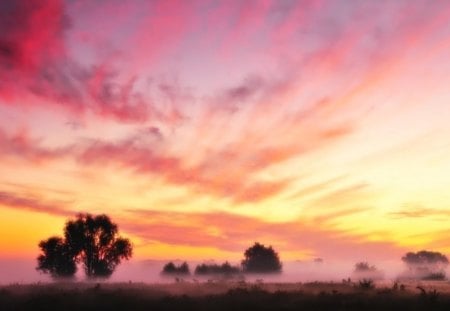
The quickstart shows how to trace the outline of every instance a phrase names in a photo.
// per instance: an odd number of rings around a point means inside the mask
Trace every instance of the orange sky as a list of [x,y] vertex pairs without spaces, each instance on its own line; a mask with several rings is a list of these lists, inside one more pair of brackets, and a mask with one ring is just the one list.
[[450,3],[443,1],[305,1],[112,1],[104,2],[45,0],[0,3],[0,258],[35,258],[38,241],[61,232],[66,220],[79,212],[106,213],[118,224],[122,233],[133,240],[136,259],[155,258],[218,259],[239,260],[245,248],[255,241],[273,245],[284,259],[338,258],[343,259],[396,259],[409,250],[427,249],[450,253],[448,221],[450,214],[450,59]]

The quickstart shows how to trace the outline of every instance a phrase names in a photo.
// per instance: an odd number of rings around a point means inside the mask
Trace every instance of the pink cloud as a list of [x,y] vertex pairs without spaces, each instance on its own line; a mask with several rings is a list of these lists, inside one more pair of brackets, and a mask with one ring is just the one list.
[[46,0],[42,1],[24,0],[15,2],[5,2],[1,4],[0,33],[0,63],[2,71],[14,69],[18,71],[32,74],[40,70],[41,65],[53,59],[57,59],[63,57],[65,50],[64,44],[62,39],[63,33],[67,27],[68,23],[67,18],[64,13],[64,5],[62,1],[58,0]]
[[48,148],[42,147],[39,139],[31,138],[27,130],[21,130],[11,135],[0,129],[0,158],[4,158],[8,157],[24,159],[29,162],[36,164],[42,163],[47,161],[59,159],[69,154],[73,146],[69,146],[57,148]]
[[49,202],[35,196],[27,194],[21,194],[10,192],[0,191],[0,205],[10,208],[16,209],[27,210],[32,212],[43,213],[59,216],[72,216],[75,214],[68,207],[70,204],[70,202]]
[[[2,4],[0,43],[0,76],[4,82],[0,94],[6,101],[24,105],[50,105],[82,116],[87,110],[103,117],[125,122],[143,122],[156,119],[168,122],[181,119],[181,98],[166,110],[156,103],[160,99],[150,97],[151,90],[139,86],[151,75],[152,64],[161,64],[177,55],[193,53],[203,40],[197,39],[200,29],[203,37],[211,36],[221,41],[224,49],[236,54],[234,61],[239,62],[238,54],[243,51],[257,58],[266,56],[290,69],[278,84],[266,89],[257,102],[276,108],[280,102],[288,103],[292,94],[296,92],[305,80],[303,71],[313,75],[318,83],[331,79],[336,70],[344,68],[362,82],[352,88],[350,83],[335,95],[319,94],[319,99],[328,96],[331,100],[328,112],[333,114],[356,93],[364,91],[367,85],[381,79],[405,50],[434,36],[445,22],[450,11],[446,5],[419,1],[381,5],[375,4],[349,6],[337,1],[304,1],[288,3],[273,1],[190,2],[180,1],[162,1],[102,4],[85,2],[70,5],[60,1],[24,1]],[[104,43],[102,57],[94,57],[94,66],[82,65],[77,59],[77,52],[67,50],[77,45],[85,47],[86,43],[76,36],[69,36],[72,32],[87,31],[83,23],[93,25],[99,14],[117,17],[117,23],[101,21],[102,27],[90,36],[102,42],[111,37],[111,47]],[[234,106],[233,102],[246,101],[243,97],[252,97],[251,88],[230,89],[229,105]],[[26,92],[43,99],[19,101]],[[363,75],[375,68],[378,74]],[[79,42],[68,43],[68,37]],[[272,76],[269,69],[263,76]],[[203,17],[208,29],[204,29]],[[144,74],[142,68],[150,68]],[[273,51],[265,52],[274,47]]]
[[152,98],[136,88],[137,77],[117,68],[113,64],[114,58],[99,60],[95,66],[82,65],[70,52],[67,37],[70,30],[71,19],[77,16],[68,16],[66,4],[57,0],[36,1],[23,0],[14,2],[1,4],[0,17],[0,77],[3,82],[0,86],[0,104],[34,106],[49,109],[56,108],[79,118],[89,111],[98,116],[123,122],[133,122],[140,123],[150,120],[160,120],[171,121],[175,112],[173,108],[169,111],[155,109]]
[[[132,170],[138,174],[159,177],[171,184],[189,187],[199,193],[204,193],[223,198],[228,198],[236,202],[258,202],[279,193],[288,186],[289,180],[267,181],[251,181],[252,168],[244,168],[213,166],[203,163],[197,166],[185,166],[183,159],[176,156],[161,154],[158,150],[154,150],[139,145],[136,140],[126,140],[115,144],[99,141],[90,143],[77,155],[77,159],[81,165],[103,165],[108,164]],[[221,155],[211,154],[211,157],[220,156],[214,159],[210,158],[204,161],[221,161]]]
[[[379,259],[390,259],[394,256],[399,256],[405,251],[402,247],[390,242],[380,242],[368,241],[364,236],[340,231],[336,229],[313,226],[300,220],[296,220],[280,223],[271,223],[249,217],[223,213],[188,213],[145,211],[131,211],[131,218],[125,218],[121,225],[124,230],[137,235],[148,241],[155,241],[175,245],[186,245],[200,247],[208,247],[213,246],[218,249],[234,252],[242,252],[255,241],[272,244],[283,256],[283,252],[304,251],[306,255],[311,255],[311,250],[317,256],[328,259],[339,259],[356,260],[360,258]],[[135,222],[133,217],[139,218],[142,222]],[[347,211],[350,215],[353,211]]]

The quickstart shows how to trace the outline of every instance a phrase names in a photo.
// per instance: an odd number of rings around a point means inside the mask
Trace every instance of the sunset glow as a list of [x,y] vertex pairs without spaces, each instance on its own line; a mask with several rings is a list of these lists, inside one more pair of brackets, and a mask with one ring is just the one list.
[[66,220],[81,212],[109,214],[134,245],[134,259],[200,259],[240,260],[244,249],[256,241],[275,246],[284,260],[309,260],[317,257],[350,260],[357,258],[380,260],[398,259],[406,252],[425,248],[450,254],[450,1],[316,1],[236,1],[118,1],[25,0],[0,2],[0,259],[35,259],[40,239],[60,234]]

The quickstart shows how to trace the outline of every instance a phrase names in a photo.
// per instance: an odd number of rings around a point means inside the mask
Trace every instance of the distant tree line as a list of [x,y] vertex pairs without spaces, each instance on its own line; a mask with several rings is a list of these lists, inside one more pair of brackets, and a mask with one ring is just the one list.
[[[63,236],[54,236],[40,242],[39,247],[41,252],[37,258],[37,270],[49,274],[54,278],[72,278],[77,271],[78,265],[82,265],[86,276],[90,278],[103,277],[109,277],[115,270],[122,260],[128,260],[132,255],[132,246],[129,240],[118,236],[118,226],[106,215],[79,214],[76,218],[66,222]],[[278,254],[271,245],[267,247],[256,241],[252,246],[245,250],[244,257],[239,266],[233,266],[227,261],[221,264],[209,264],[203,263],[196,266],[194,270],[194,275],[232,275],[242,273],[281,273],[282,265]],[[408,268],[408,273],[401,276],[414,279],[431,280],[443,280],[447,277],[445,271],[450,261],[442,253],[424,250],[418,252],[408,252],[401,258]],[[367,262],[362,261],[355,264],[353,273],[357,278],[370,279],[382,279],[382,272]],[[188,263],[184,262],[179,265],[169,262],[163,268],[162,275],[188,275],[191,273]],[[317,262],[323,262],[322,258],[313,260]]]
[[[220,275],[229,276],[241,273],[276,273],[281,272],[282,266],[281,262],[277,253],[271,246],[267,247],[257,242],[244,252],[244,258],[241,263],[241,267],[237,266],[233,266],[227,261],[221,264],[207,264],[205,263],[197,265],[194,271],[195,275],[203,276],[208,275]],[[184,275],[190,275],[190,270],[188,265],[185,261],[181,265],[177,266],[172,262],[168,262],[163,268],[162,273],[164,275],[175,275],[179,276]]]
[[[79,214],[75,219],[68,220],[65,225],[63,237],[56,236],[40,241],[39,246],[41,252],[37,258],[37,265],[36,269],[55,278],[72,278],[77,271],[78,265],[82,265],[86,276],[90,278],[100,277],[105,278],[111,275],[122,260],[128,260],[132,255],[132,246],[129,240],[118,236],[118,226],[106,215]],[[241,272],[254,273],[260,273],[281,272],[282,265],[278,255],[271,246],[266,247],[260,243],[256,243],[246,250],[241,264],[242,269],[227,262],[220,265],[214,264],[201,264],[196,267],[194,273],[198,275],[208,275],[212,274],[233,275]],[[172,261],[163,266],[162,275],[190,275],[189,265],[185,262],[177,266]]]
[[177,266],[172,262],[169,262],[163,267],[162,274],[171,275],[189,275],[190,273],[190,269],[187,263],[185,262],[184,261],[181,265]]
[[[446,280],[446,273],[445,271],[449,263],[448,257],[439,252],[423,250],[416,252],[407,252],[401,259],[406,265],[407,271],[399,275],[398,279],[432,280]],[[377,267],[366,262],[359,262],[355,264],[355,268],[353,272],[354,276],[358,279],[369,279],[373,280],[380,279],[384,276]]]

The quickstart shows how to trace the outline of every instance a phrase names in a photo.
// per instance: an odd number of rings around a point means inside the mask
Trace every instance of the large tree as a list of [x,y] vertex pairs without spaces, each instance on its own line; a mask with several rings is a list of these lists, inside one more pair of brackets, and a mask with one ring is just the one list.
[[282,266],[278,255],[272,247],[273,246],[266,247],[262,244],[256,242],[253,246],[247,249],[244,254],[244,260],[242,260],[243,272],[260,273],[281,272]]
[[[37,269],[50,274],[54,277],[72,275],[76,272],[76,263],[81,262],[83,265],[85,273],[88,277],[108,277],[113,273],[117,265],[124,259],[129,259],[132,255],[132,246],[128,239],[118,237],[118,227],[105,215],[94,216],[89,214],[79,214],[76,219],[67,221],[64,230],[64,239],[60,238],[51,238],[40,243],[41,249],[43,253],[38,257],[38,265]],[[59,262],[61,258],[74,263],[74,269],[70,270],[61,268]],[[50,239],[53,244],[49,243]],[[56,247],[52,245],[56,243]]]
[[71,252],[68,246],[62,238],[58,237],[51,237],[47,240],[39,242],[39,247],[43,253],[38,256],[38,265],[37,269],[45,272],[50,274],[53,278],[62,277],[72,277],[75,273],[77,269],[76,265],[76,261],[75,254]]
[[441,253],[437,252],[423,250],[418,252],[409,252],[402,257],[402,261],[408,266],[410,273],[415,277],[426,279],[445,279],[445,270],[449,263],[449,261],[447,257]]

